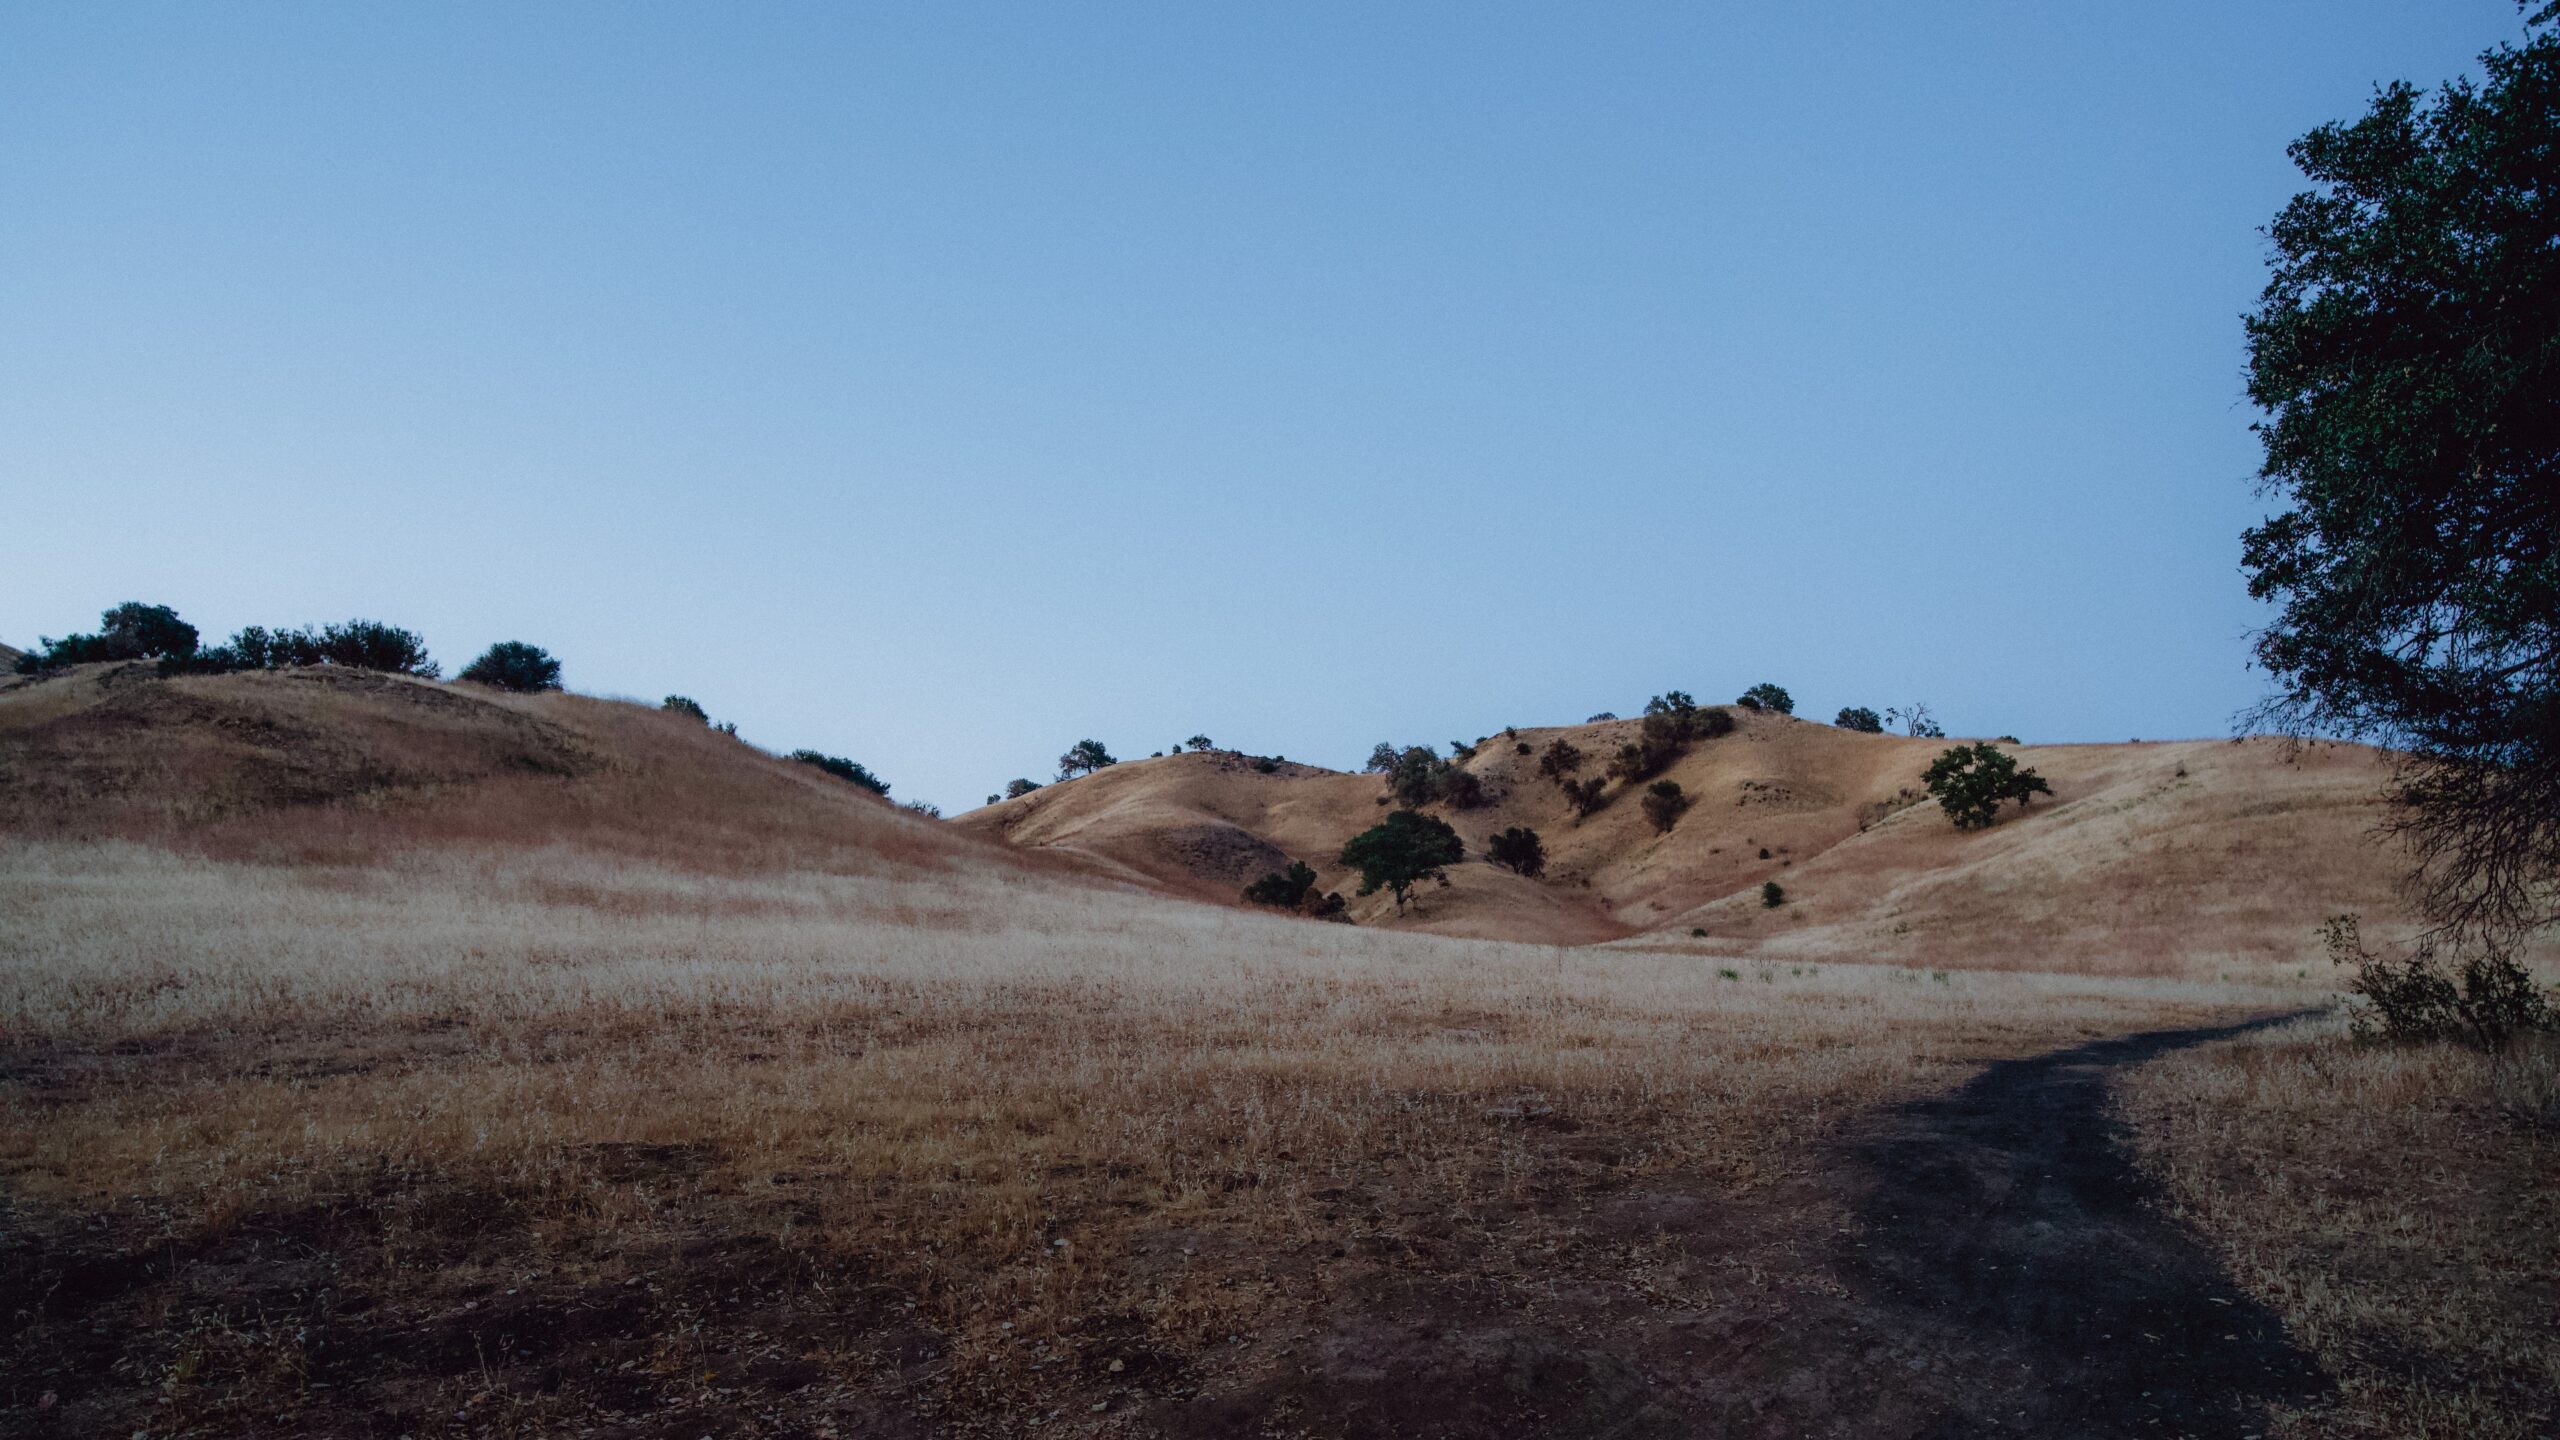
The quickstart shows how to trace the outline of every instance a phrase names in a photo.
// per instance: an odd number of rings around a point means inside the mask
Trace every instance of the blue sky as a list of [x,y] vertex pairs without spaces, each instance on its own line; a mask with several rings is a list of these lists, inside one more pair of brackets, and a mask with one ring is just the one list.
[[2221,734],[2256,696],[2236,537],[2259,516],[2238,319],[2263,283],[2263,224],[2298,186],[2282,148],[2394,77],[2434,84],[2521,28],[2506,0],[2155,4],[971,6],[21,4],[0,9],[0,641],[83,628],[121,599],[170,603],[208,632],[366,616],[420,629],[450,670],[498,638],[549,646],[580,691],[695,697],[758,743],[852,754],[916,797],[961,809],[1090,734],[1127,758],[1203,730],[1228,745],[1351,766],[1379,739],[1438,741],[1777,680],[1808,714],[1926,699],[1954,732],[2080,741]]

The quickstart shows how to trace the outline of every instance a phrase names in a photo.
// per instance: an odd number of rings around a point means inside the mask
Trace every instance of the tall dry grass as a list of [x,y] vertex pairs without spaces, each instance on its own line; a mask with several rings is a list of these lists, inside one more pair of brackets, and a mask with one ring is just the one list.
[[2285,1436],[2366,1435],[2478,1440],[2547,1436],[2560,1426],[2560,1062],[2560,1046],[2545,1042],[2499,1058],[2455,1046],[2370,1044],[2350,1040],[2343,1019],[2331,1016],[2160,1059],[2131,1078],[2124,1097],[2146,1165],[2167,1182],[2181,1210],[2225,1251],[2241,1284],[2275,1307],[2340,1384],[2338,1404],[2284,1417]]

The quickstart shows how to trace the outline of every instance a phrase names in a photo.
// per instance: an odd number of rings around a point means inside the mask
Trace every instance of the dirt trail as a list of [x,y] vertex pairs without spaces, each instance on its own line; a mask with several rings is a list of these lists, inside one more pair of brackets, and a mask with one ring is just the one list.
[[2239,1293],[2213,1255],[2158,1207],[2156,1191],[2135,1168],[2107,1102],[2107,1076],[2171,1050],[2238,1034],[2280,1021],[2138,1034],[1990,1066],[1955,1093],[1906,1104],[1879,1116],[1852,1141],[1859,1233],[1845,1268],[1882,1312],[1942,1341],[1950,1374],[1928,1435],[2245,1437],[2259,1432],[2267,1403],[2312,1401],[2328,1388],[2316,1367],[2290,1344],[2277,1317]]

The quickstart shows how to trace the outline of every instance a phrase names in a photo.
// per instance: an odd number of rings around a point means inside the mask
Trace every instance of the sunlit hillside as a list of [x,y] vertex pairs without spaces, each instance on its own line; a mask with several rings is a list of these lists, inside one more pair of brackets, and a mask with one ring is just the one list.
[[[1357,921],[1449,934],[1573,943],[1614,940],[1765,957],[1848,955],[1908,964],[2202,974],[2224,964],[2307,963],[2320,920],[2341,910],[2389,911],[2399,859],[2374,838],[2383,764],[2366,748],[2257,740],[2006,747],[2050,780],[2055,793],[1978,834],[1958,833],[1921,790],[1920,771],[1951,742],[1857,733],[1781,716],[1740,712],[1733,734],[1697,741],[1663,773],[1691,799],[1672,831],[1659,833],[1624,787],[1600,811],[1578,819],[1535,756],[1558,737],[1599,758],[1635,737],[1634,721],[1504,732],[1460,763],[1483,782],[1486,803],[1470,809],[1436,806],[1480,859],[1489,835],[1516,824],[1535,828],[1547,846],[1547,872],[1535,881],[1471,859],[1400,915],[1384,893],[1354,904]],[[1213,751],[1129,762],[961,817],[960,825],[1178,893],[1233,904],[1246,882],[1295,858],[1317,868],[1321,886],[1352,894],[1359,878],[1337,862],[1343,842],[1385,814],[1381,779]],[[1765,907],[1761,886],[1776,880],[1786,898]]]

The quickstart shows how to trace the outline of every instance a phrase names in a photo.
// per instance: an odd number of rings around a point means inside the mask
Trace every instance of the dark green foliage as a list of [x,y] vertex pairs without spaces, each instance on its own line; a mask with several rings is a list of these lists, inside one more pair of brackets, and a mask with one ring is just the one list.
[[1017,778],[1008,782],[1003,793],[1005,799],[1019,798],[1043,788],[1039,783],[1030,781],[1026,778]]
[[1391,812],[1381,824],[1352,838],[1343,848],[1338,862],[1362,874],[1361,896],[1385,888],[1393,892],[1399,911],[1404,907],[1409,887],[1426,880],[1447,884],[1445,868],[1464,859],[1463,843],[1447,822],[1406,808]]
[[900,808],[928,819],[938,820],[942,818],[942,813],[938,806],[924,800],[911,800],[902,803]]
[[1676,782],[1664,780],[1655,782],[1649,786],[1641,803],[1641,810],[1657,831],[1666,833],[1672,829],[1691,802]]
[[538,646],[519,641],[505,641],[494,644],[460,673],[457,679],[519,693],[531,693],[562,688],[562,668],[559,662]]
[[1264,774],[1272,774],[1277,772],[1280,762],[1272,757],[1255,757],[1250,764],[1256,772]]
[[882,796],[889,794],[890,785],[858,762],[808,749],[791,752],[788,759],[815,767],[828,774]]
[[24,653],[16,664],[19,672],[32,674],[85,662],[144,660],[183,661],[197,654],[200,639],[196,628],[179,618],[171,607],[127,601],[102,613],[99,632],[41,639],[36,649]]
[[1373,750],[1364,766],[1364,773],[1391,773],[1399,761],[1399,751],[1391,742],[1380,742]]
[[2049,784],[2032,769],[2020,769],[2015,760],[1988,742],[1969,745],[1959,744],[1942,753],[1923,773],[1922,780],[1959,831],[1986,828],[1996,821],[1999,804],[2014,798],[2024,807],[2036,793],[2052,794]]
[[709,717],[703,707],[689,697],[670,694],[662,700],[662,710],[687,717],[705,725],[709,724]]
[[1215,748],[1211,739],[1206,734],[1195,734],[1185,742],[1193,751],[1206,751]]
[[1534,753],[1531,745],[1525,741],[1515,742],[1515,753],[1520,756],[1528,756]]
[[1119,763],[1100,742],[1091,738],[1079,741],[1061,756],[1059,762],[1059,779],[1064,780],[1092,773]]
[[163,673],[215,673],[327,665],[436,678],[440,672],[416,632],[374,621],[360,619],[316,628],[269,631],[263,627],[247,626],[222,645],[200,649],[191,657],[162,661]]
[[1347,901],[1336,891],[1327,893],[1308,907],[1308,913],[1315,917],[1349,923],[1346,915]]
[[1723,707],[1708,707],[1696,711],[1688,718],[1689,736],[1693,739],[1712,739],[1733,733],[1736,723],[1730,711]]
[[1472,809],[1484,804],[1487,797],[1482,781],[1472,772],[1452,765],[1441,772],[1435,786],[1435,798],[1454,809]]
[[1487,846],[1487,857],[1492,863],[1506,867],[1525,877],[1535,879],[1543,873],[1545,855],[1541,839],[1534,830],[1526,827],[1510,827],[1490,837]]
[[1551,741],[1539,757],[1538,770],[1542,776],[1559,781],[1579,770],[1585,759],[1585,753],[1566,739],[1560,737]]
[[1248,902],[1288,909],[1298,909],[1317,881],[1317,873],[1303,862],[1293,860],[1285,871],[1270,873],[1244,888],[1243,896]]
[[1738,698],[1737,703],[1750,710],[1792,715],[1793,711],[1792,697],[1784,688],[1773,683],[1763,682],[1751,687]]
[[1618,717],[1612,712],[1603,711],[1588,717],[1585,724],[1609,722],[1615,721]]
[[1835,725],[1841,729],[1871,734],[1881,734],[1884,728],[1883,718],[1873,708],[1854,706],[1841,708],[1835,719]]
[[1606,780],[1600,776],[1586,779],[1565,778],[1558,782],[1565,799],[1578,818],[1586,817],[1602,806],[1605,796]]
[[1945,738],[1945,732],[1932,716],[1929,706],[1923,702],[1914,702],[1906,706],[1888,707],[1884,719],[1888,725],[1900,725],[1907,736],[1918,738]]
[[1697,710],[1693,697],[1685,692],[1675,689],[1663,695],[1652,697],[1644,708],[1643,715],[1652,716],[1664,714],[1683,715]]
[[2322,928],[2331,961],[2354,972],[2347,988],[2368,1003],[2352,1019],[2353,1032],[2363,1039],[2418,1040],[2455,1039],[2497,1052],[2520,1032],[2560,1028],[2560,1017],[2529,971],[2504,950],[2471,946],[2456,977],[2440,967],[2434,946],[2422,943],[2398,962],[2364,949],[2356,916],[2340,914]]
[[2420,910],[2454,942],[2500,948],[2560,918],[2560,348],[2560,38],[2546,5],[2522,46],[2503,45],[2481,57],[2484,81],[2455,80],[2430,97],[2401,82],[2383,88],[2358,120],[2316,128],[2288,151],[2314,188],[2292,199],[2270,228],[2272,276],[2248,325],[2250,398],[2263,410],[2261,490],[2287,507],[2243,537],[2251,595],[2278,608],[2254,650],[2280,690],[2265,717],[2295,730],[2369,738],[2400,753],[2392,825],[2417,854]]
[[1761,888],[1761,898],[1764,908],[1769,909],[1777,908],[1785,903],[1785,891],[1778,882],[1771,880],[1764,883]]

